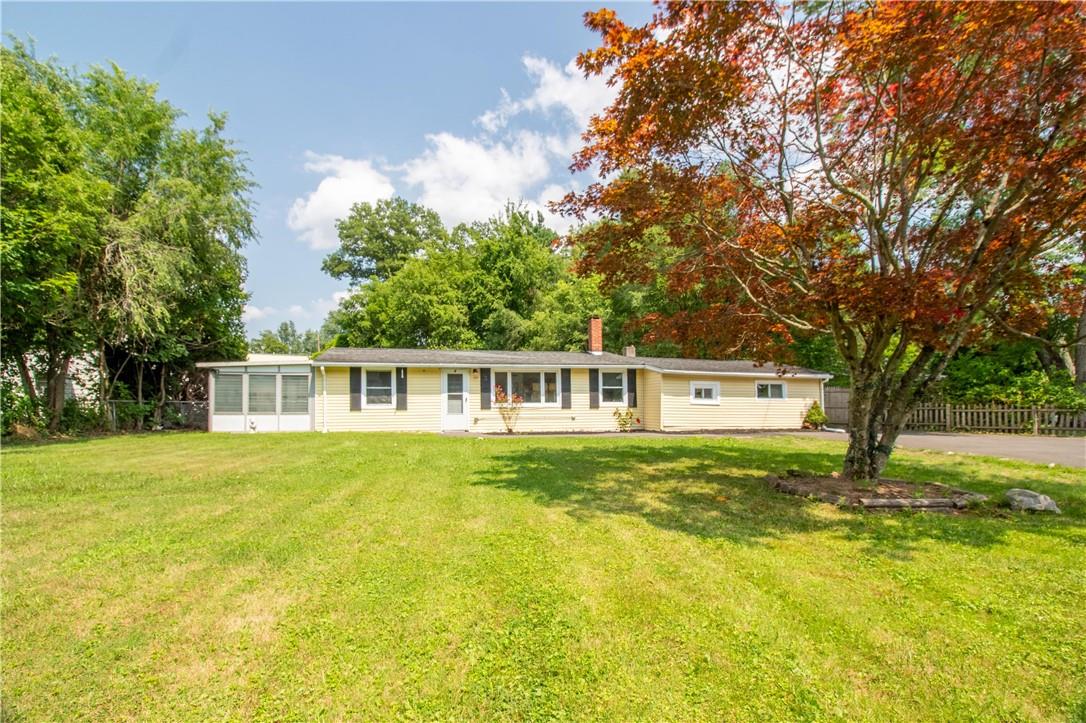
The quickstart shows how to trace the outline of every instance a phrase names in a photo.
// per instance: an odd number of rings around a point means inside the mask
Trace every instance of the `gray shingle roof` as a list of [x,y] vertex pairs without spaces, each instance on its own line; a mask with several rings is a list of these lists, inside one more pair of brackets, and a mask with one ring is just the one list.
[[629,366],[632,358],[609,353],[594,356],[585,352],[455,350],[357,348],[332,348],[316,357],[316,362],[359,364],[393,364],[476,366],[532,365],[541,366],[595,366],[614,365]]
[[713,360],[647,357],[629,357],[606,352],[597,356],[584,352],[460,350],[353,348],[336,347],[328,350],[316,357],[315,363],[340,364],[365,364],[455,366],[472,367],[537,366],[596,367],[601,366],[646,367],[669,371],[744,374],[774,374],[782,372],[788,375],[825,375],[818,371],[797,367],[779,367],[773,364],[762,364],[741,360]]
[[720,360],[646,357],[636,357],[647,366],[668,371],[762,374],[809,375],[832,376],[823,372],[796,366],[761,363],[745,360]]

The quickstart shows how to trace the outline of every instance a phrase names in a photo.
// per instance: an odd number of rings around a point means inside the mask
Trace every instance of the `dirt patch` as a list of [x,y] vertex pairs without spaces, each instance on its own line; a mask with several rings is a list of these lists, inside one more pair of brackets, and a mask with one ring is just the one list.
[[791,470],[783,478],[775,475],[767,476],[767,482],[776,490],[793,495],[812,498],[840,506],[857,506],[878,509],[962,509],[985,500],[986,496],[935,482],[911,482],[900,480],[883,479],[875,483],[863,483],[836,476],[819,476]]

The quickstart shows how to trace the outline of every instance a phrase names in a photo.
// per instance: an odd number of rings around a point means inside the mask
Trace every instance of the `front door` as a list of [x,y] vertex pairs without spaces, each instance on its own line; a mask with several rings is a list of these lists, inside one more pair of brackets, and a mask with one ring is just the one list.
[[445,371],[443,377],[443,395],[444,399],[443,414],[443,429],[466,431],[468,427],[468,377],[463,371]]

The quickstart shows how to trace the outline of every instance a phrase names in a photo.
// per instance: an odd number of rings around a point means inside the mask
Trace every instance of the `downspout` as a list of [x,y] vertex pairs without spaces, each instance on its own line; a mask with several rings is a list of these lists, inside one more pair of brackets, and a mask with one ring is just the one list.
[[320,421],[321,433],[328,433],[328,379],[324,367],[320,367]]
[[215,399],[215,377],[214,370],[208,368],[208,380],[207,384],[208,394],[207,423],[207,431],[210,432],[214,431],[213,424],[213,415]]

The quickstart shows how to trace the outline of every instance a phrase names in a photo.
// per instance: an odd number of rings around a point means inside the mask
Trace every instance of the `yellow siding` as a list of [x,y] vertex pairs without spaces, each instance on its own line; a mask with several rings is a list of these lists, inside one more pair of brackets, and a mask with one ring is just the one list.
[[[441,431],[441,374],[439,369],[408,368],[408,401],[406,410],[383,407],[363,407],[361,411],[350,411],[349,368],[329,367],[325,369],[327,377],[327,431]],[[316,391],[314,429],[320,431],[324,430],[324,390],[320,369],[314,369],[316,380]]]
[[[820,385],[817,379],[733,377],[664,374],[661,385],[661,428],[666,431],[728,429],[797,429],[801,427],[803,418],[812,403],[819,399]],[[718,382],[720,386],[720,405],[693,404],[690,400],[690,385],[692,381]],[[786,400],[761,400],[756,398],[755,383],[759,381],[782,381],[787,385]]]
[[644,398],[642,404],[644,408],[644,428],[650,430],[661,430],[661,392],[662,376],[658,371],[646,370],[643,374],[645,380],[644,385]]
[[[616,407],[604,405],[597,409],[589,409],[589,391],[588,370],[573,368],[571,372],[571,410],[558,407],[523,407],[515,428],[519,432],[604,431],[618,430],[613,414]],[[484,410],[480,408],[480,400],[478,392],[478,375],[473,373],[471,385],[470,416],[471,432],[506,432],[505,426],[497,409]],[[645,421],[642,415],[645,396],[645,376],[643,370],[638,370],[638,407],[634,409],[635,417]],[[633,428],[642,429],[644,424],[635,424]]]
[[[801,427],[803,415],[820,394],[819,380],[784,378],[788,398],[783,400],[758,400],[755,395],[756,377],[716,377],[708,375],[680,375],[638,370],[638,405],[633,412],[642,422],[634,428],[670,431],[724,429],[792,429]],[[441,368],[408,368],[408,409],[365,407],[360,411],[350,412],[349,369],[327,367],[327,397],[320,369],[315,369],[316,389],[314,428],[319,431],[325,428],[325,398],[327,402],[327,431],[418,431],[441,432],[442,423]],[[617,430],[613,407],[589,408],[588,369],[575,369],[571,370],[571,409],[556,407],[523,407],[515,429],[520,432],[607,431]],[[478,433],[505,432],[505,426],[497,409],[483,410],[480,405],[478,370],[469,371],[469,430]],[[719,382],[721,396],[719,405],[700,405],[690,403],[690,381]]]

